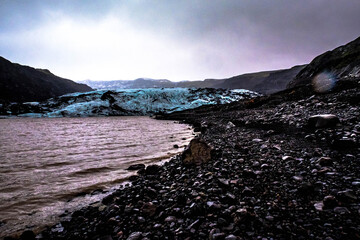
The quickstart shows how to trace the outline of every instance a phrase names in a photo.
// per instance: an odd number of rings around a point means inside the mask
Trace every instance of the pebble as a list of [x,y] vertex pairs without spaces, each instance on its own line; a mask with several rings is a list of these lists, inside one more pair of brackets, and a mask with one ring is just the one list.
[[142,232],[135,232],[131,233],[127,239],[128,240],[137,240],[141,239],[142,235]]
[[345,207],[335,207],[334,210],[335,213],[342,214],[350,213],[348,209]]
[[234,235],[231,234],[231,235],[226,236],[225,239],[226,240],[238,240],[239,238]]
[[215,233],[208,239],[215,240],[220,240],[224,239],[225,235],[225,233]]
[[290,156],[283,156],[282,159],[283,160],[285,161],[294,160],[294,158]]
[[330,195],[326,196],[325,196],[323,200],[323,203],[325,208],[333,208],[337,206],[338,204],[338,202],[334,196]]
[[314,204],[315,209],[318,211],[322,211],[324,206],[323,202],[318,202]]
[[337,192],[337,197],[340,201],[345,202],[353,202],[357,201],[357,197],[354,194],[353,190],[349,189],[348,189],[341,191]]
[[320,159],[319,157],[318,163],[322,166],[332,166],[333,164],[333,160],[329,157],[321,157]]
[[271,167],[267,164],[262,164],[261,167],[262,169],[266,169]]
[[104,235],[106,236],[101,236],[99,240],[112,240],[114,239],[110,236],[112,235]]
[[295,181],[299,181],[299,182],[303,181],[303,177],[301,176],[293,176],[293,178]]
[[169,217],[165,218],[165,222],[175,222],[176,221],[176,217],[172,216],[167,216]]
[[360,181],[356,181],[352,182],[352,185],[355,186],[360,186]]

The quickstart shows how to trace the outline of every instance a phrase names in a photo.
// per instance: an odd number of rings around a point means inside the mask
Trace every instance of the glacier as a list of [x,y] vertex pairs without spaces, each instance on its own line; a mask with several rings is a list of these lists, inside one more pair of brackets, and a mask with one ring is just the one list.
[[50,99],[44,102],[38,103],[33,102],[24,104],[21,109],[33,109],[28,112],[24,111],[16,115],[24,117],[79,117],[102,116],[141,116],[175,112],[211,104],[225,104],[244,99],[252,98],[260,95],[259,93],[241,89],[231,90],[223,89],[201,88],[197,89],[193,88],[148,88],[146,89],[129,89],[107,90],[98,90],[85,93],[73,93]]

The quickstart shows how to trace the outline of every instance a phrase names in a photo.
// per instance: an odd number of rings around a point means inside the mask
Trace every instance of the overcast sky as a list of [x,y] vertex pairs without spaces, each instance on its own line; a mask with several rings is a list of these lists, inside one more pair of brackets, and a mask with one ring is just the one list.
[[49,1],[45,0],[0,0],[0,55],[14,62],[39,68],[46,68],[57,75],[74,80],[128,80],[140,77],[165,78],[172,80],[201,80],[207,78],[223,78],[250,72],[286,68],[309,62],[319,54],[355,39],[360,35],[360,0],[194,0],[94,0],[90,1],[80,0]]

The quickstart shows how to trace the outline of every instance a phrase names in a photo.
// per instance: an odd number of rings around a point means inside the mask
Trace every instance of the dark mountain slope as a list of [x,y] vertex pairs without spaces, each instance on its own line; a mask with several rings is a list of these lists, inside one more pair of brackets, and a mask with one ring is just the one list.
[[343,78],[343,79],[355,77],[360,77],[360,37],[353,41],[343,46],[341,46],[331,51],[325,52],[324,54],[320,55],[313,60],[310,64],[297,74],[296,76],[288,85],[289,88],[300,85],[311,83],[312,79],[319,74],[326,72],[331,74],[338,79]]
[[290,80],[291,80],[307,65],[302,65],[298,66],[295,66],[289,69],[278,70],[272,71],[266,71],[262,72],[245,74],[233,77],[228,79],[224,79],[223,82],[217,85],[213,86],[219,88],[242,89],[247,89],[253,91],[259,92],[265,94],[269,94],[280,91],[285,89]]
[[12,63],[4,58],[0,57],[0,101],[4,102],[7,101],[16,102],[37,101],[41,101],[53,97],[73,92],[83,92],[90,91],[93,89],[84,84],[79,84],[67,79],[61,78],[53,74],[49,70],[41,69],[37,69],[30,67]]

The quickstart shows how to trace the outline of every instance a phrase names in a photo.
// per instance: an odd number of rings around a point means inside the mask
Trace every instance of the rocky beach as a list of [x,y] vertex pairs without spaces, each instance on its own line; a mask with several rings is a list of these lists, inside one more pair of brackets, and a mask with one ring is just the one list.
[[[191,124],[201,133],[198,138],[193,140],[185,151],[162,166],[152,165],[146,166],[140,165],[132,167],[138,173],[130,178],[131,184],[124,186],[98,203],[64,216],[61,222],[37,234],[36,239],[97,239],[105,240],[126,239],[130,240],[143,239],[227,239],[360,239],[360,165],[359,138],[360,128],[360,78],[350,78],[337,81],[334,88],[324,93],[315,92],[310,84],[286,90],[275,94],[223,105],[204,106],[196,109],[159,116],[157,118],[181,121]],[[31,231],[25,231],[19,239],[35,239],[35,234]]]

